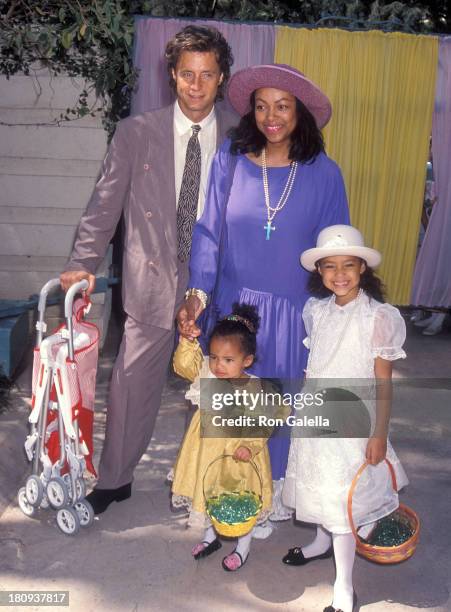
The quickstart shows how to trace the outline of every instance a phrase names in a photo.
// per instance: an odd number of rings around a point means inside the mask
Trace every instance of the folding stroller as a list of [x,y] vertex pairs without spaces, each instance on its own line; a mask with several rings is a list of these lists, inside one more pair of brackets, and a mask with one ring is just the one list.
[[45,338],[46,326],[44,319],[47,296],[50,290],[59,285],[59,278],[47,282],[40,292],[38,308],[37,337],[34,353],[32,395],[32,408],[29,418],[32,429],[25,442],[25,452],[32,465],[32,473],[18,493],[19,508],[28,516],[33,517],[39,508],[52,508],[57,510],[56,518],[58,526],[65,534],[72,535],[77,533],[80,527],[90,526],[95,518],[92,507],[85,498],[86,488],[83,476],[85,469],[95,475],[92,459],[92,439],[95,384],[98,354],[99,332],[96,326],[83,320],[84,314],[89,310],[90,302],[86,296],[74,302],[75,294],[88,288],[88,282],[84,280],[72,286],[66,294],[64,308],[66,322]]

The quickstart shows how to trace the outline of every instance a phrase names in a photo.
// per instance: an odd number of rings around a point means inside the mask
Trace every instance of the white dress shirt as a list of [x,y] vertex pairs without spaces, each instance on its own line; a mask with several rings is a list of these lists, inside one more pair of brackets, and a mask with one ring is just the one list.
[[[210,113],[200,122],[195,125],[200,125],[201,129],[198,136],[201,149],[201,173],[198,206],[197,219],[199,219],[203,211],[205,201],[209,169],[216,151],[217,124],[214,106]],[[182,180],[188,142],[192,134],[191,126],[195,123],[184,115],[177,101],[176,100],[174,110],[174,150],[175,172],[175,184],[177,207]]]

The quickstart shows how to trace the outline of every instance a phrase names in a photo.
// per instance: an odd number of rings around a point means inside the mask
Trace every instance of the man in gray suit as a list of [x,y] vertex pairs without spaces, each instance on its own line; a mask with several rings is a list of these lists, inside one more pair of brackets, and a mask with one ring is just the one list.
[[[102,172],[79,226],[72,253],[60,279],[64,289],[85,278],[89,281],[89,294],[94,288],[96,270],[103,258],[123,212],[125,227],[122,283],[123,303],[127,317],[120,349],[113,371],[108,405],[105,441],[100,461],[97,487],[87,496],[97,514],[103,513],[111,502],[130,498],[134,470],[151,440],[173,346],[175,315],[184,298],[188,280],[188,265],[192,225],[180,220],[181,201],[185,199],[186,186],[182,184],[193,175],[188,166],[188,151],[194,138],[196,142],[199,192],[195,191],[192,221],[202,213],[205,196],[208,172],[212,159],[226,132],[236,121],[234,116],[215,108],[215,100],[222,96],[233,60],[231,49],[222,35],[216,29],[191,25],[183,29],[166,46],[166,56],[171,84],[176,92],[176,102],[168,107],[126,118],[119,122],[103,164]],[[179,248],[183,237],[184,251]]]

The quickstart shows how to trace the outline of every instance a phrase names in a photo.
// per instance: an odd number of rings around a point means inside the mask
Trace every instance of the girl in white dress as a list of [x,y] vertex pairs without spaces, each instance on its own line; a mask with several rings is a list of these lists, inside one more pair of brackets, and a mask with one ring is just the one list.
[[399,489],[407,484],[407,477],[387,437],[390,402],[390,386],[393,360],[406,357],[402,347],[406,335],[404,322],[397,308],[383,302],[381,283],[372,270],[381,260],[380,252],[365,246],[360,232],[351,226],[335,225],[324,229],[319,234],[316,248],[305,251],[301,256],[301,264],[312,273],[311,290],[321,298],[311,297],[306,304],[303,313],[307,337],[303,343],[310,349],[306,379],[354,379],[356,385],[365,387],[365,400],[373,395],[377,378],[377,409],[375,399],[365,401],[371,423],[370,438],[302,438],[299,430],[293,433],[283,493],[284,504],[295,509],[298,520],[317,524],[315,540],[307,546],[290,549],[282,561],[289,565],[303,565],[315,559],[335,556],[336,576],[332,605],[325,608],[324,612],[351,612],[355,603],[352,576],[355,553],[355,542],[347,516],[347,498],[351,483],[359,467],[366,461],[371,465],[363,472],[353,498],[353,520],[360,527],[359,535],[368,535],[375,521],[389,514],[398,507],[398,494],[393,489],[388,467],[383,460],[387,457],[394,467]]

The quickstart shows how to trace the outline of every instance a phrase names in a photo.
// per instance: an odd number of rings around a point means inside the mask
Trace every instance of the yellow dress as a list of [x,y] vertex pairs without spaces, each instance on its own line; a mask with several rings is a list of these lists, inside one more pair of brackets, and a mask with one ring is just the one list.
[[[172,488],[172,502],[175,507],[186,507],[190,512],[189,524],[195,524],[205,520],[204,477],[208,468],[208,473],[205,480],[206,492],[214,486],[215,492],[237,490],[247,490],[262,494],[263,506],[257,522],[263,522],[271,512],[272,498],[272,479],[269,454],[266,438],[201,437],[201,411],[198,407],[183,440],[174,468]],[[197,377],[185,397],[200,407],[200,378],[215,378],[208,367],[208,358],[206,358]],[[252,461],[260,474],[261,480],[250,462],[236,461],[230,457],[213,462],[223,455],[232,455],[239,446],[245,446],[252,451]],[[242,437],[245,431],[240,431]]]

